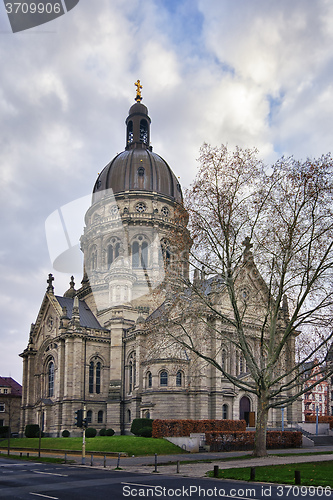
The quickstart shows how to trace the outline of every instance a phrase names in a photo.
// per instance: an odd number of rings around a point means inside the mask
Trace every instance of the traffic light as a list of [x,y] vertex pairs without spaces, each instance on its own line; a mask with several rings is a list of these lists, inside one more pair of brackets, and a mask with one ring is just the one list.
[[83,425],[83,411],[84,410],[80,409],[76,411],[75,412],[75,424],[76,426],[81,428]]
[[88,427],[88,423],[87,418],[84,418],[82,422],[82,427],[87,428]]

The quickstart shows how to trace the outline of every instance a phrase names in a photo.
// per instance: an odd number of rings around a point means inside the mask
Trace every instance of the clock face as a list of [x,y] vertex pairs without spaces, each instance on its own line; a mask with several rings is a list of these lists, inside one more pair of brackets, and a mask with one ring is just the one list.
[[54,324],[54,318],[51,316],[49,316],[47,320],[47,327],[50,332],[53,328]]

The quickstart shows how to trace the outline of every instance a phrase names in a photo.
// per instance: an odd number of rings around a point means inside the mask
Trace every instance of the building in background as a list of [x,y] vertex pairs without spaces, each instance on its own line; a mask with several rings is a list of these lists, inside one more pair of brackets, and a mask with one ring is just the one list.
[[6,426],[10,426],[11,432],[15,434],[19,432],[20,426],[21,398],[22,400],[22,386],[10,377],[0,377],[0,427]]
[[[318,408],[318,416],[328,416],[332,414],[331,409],[331,378],[328,379],[323,381],[319,384],[314,386],[304,393],[302,404],[302,411],[303,419],[304,421],[306,416],[311,415],[315,416]],[[310,386],[318,380],[322,379],[322,373],[318,374],[322,371],[322,368],[318,366],[318,359],[305,363],[303,367],[305,380],[304,389]]]

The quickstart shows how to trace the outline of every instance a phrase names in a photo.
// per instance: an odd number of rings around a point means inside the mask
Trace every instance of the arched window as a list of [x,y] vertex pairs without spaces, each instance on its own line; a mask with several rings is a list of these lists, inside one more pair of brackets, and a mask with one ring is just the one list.
[[149,141],[148,134],[148,124],[146,120],[144,119],[143,118],[140,122],[140,141],[146,144],[148,144],[148,139]]
[[94,392],[94,363],[92,360],[89,365],[89,392],[90,394]]
[[152,375],[150,371],[147,374],[147,387],[151,388],[152,386]]
[[129,408],[127,411],[127,422],[130,423],[131,421],[131,411]]
[[101,410],[99,411],[98,412],[98,423],[103,423],[103,411]]
[[131,121],[130,120],[127,126],[127,144],[129,144],[133,142],[133,122]]
[[132,268],[140,268],[147,269],[149,261],[148,247],[148,243],[143,235],[138,235],[135,240],[132,244]]
[[176,375],[176,386],[181,387],[182,385],[182,372],[180,371],[178,371]]
[[102,366],[100,361],[99,360],[96,364],[93,360],[89,364],[89,394],[93,394],[95,392],[100,395],[101,389],[101,374]]
[[136,384],[136,356],[135,352],[134,352],[130,354],[129,359],[129,364],[128,362],[129,370],[129,392],[130,394],[133,390]]
[[239,356],[239,370],[240,374],[245,373],[246,371],[245,366],[245,362],[243,354],[241,353]]
[[141,268],[142,266],[145,270],[148,266],[148,244],[147,242],[143,242],[141,248]]
[[167,386],[168,384],[168,374],[164,369],[162,372],[161,370],[160,377],[160,386]]
[[100,394],[101,382],[101,363],[99,362],[97,362],[96,367],[96,393],[99,394]]
[[91,252],[91,256],[90,260],[91,264],[91,269],[93,270],[97,269],[97,250],[94,248]]
[[145,413],[145,414],[144,418],[150,419],[150,412],[148,409]]
[[88,410],[87,413],[87,423],[92,423],[92,410]]
[[164,238],[161,242],[161,251],[163,260],[165,267],[169,267],[169,266],[171,262],[171,254],[169,242],[165,239]]
[[228,419],[228,406],[227,404],[223,404],[222,409],[222,419]]
[[135,241],[132,246],[132,267],[134,268],[138,268],[139,266],[140,259],[139,256],[139,243],[136,241]]
[[221,358],[221,367],[225,372],[227,369],[227,354],[226,349],[222,349]]
[[48,395],[49,397],[53,397],[54,393],[54,364],[51,360],[48,366]]
[[107,248],[107,249],[108,269],[112,265],[115,260],[119,257],[120,243],[120,242],[118,238],[112,238]]

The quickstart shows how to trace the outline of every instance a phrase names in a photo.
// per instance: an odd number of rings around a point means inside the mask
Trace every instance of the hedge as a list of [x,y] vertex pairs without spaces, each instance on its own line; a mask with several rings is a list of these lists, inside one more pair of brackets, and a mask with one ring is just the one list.
[[141,435],[141,430],[146,427],[152,427],[153,419],[143,418],[137,418],[133,420],[131,427],[131,432],[136,435],[139,436]]
[[96,436],[97,432],[98,431],[94,428],[88,427],[85,432],[85,436],[88,438],[92,438]]
[[0,435],[1,439],[3,437],[7,437],[8,435],[9,426],[1,426],[0,429]]
[[191,433],[201,433],[217,431],[246,431],[246,424],[245,420],[229,420],[225,419],[221,420],[166,420],[157,419],[153,421],[152,430],[153,428],[152,437],[156,438],[169,437],[177,437],[190,436]]
[[28,438],[34,438],[39,436],[39,425],[37,424],[27,424],[25,428],[25,436]]
[[[244,432],[238,431],[226,433],[227,432],[218,432],[209,432],[205,433],[206,444],[211,447],[211,451],[246,450],[254,448],[255,431],[246,431]],[[292,448],[297,448],[302,446],[302,433],[299,431],[267,431],[266,440],[266,445],[267,449]]]
[[152,428],[147,426],[148,427],[143,427],[140,431],[140,436],[143,437],[152,437]]
[[[318,416],[318,422],[321,423],[329,423],[330,425],[330,429],[333,429],[333,416]],[[316,416],[314,415],[305,415],[305,422],[315,423],[316,421]]]

